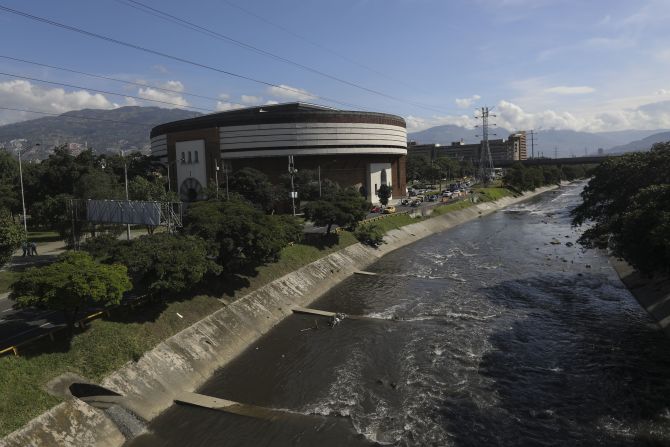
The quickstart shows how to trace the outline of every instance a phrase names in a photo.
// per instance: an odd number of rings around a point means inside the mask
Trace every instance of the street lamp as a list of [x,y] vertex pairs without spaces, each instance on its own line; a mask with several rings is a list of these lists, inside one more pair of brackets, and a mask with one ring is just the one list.
[[[20,145],[17,150],[18,154],[19,167],[20,175],[20,183],[22,203],[23,216],[24,236],[26,243],[28,238],[27,231],[27,218],[26,211],[24,190],[22,172],[22,160],[21,156],[22,148]],[[40,146],[40,144],[38,143],[30,147],[35,147]]]
[[[120,153],[124,163],[124,169],[125,185],[126,207],[129,208],[129,199],[128,184],[127,167],[127,163],[124,155],[124,151],[122,150],[121,149]],[[130,238],[130,223],[128,223],[127,226],[127,239],[129,242]]]

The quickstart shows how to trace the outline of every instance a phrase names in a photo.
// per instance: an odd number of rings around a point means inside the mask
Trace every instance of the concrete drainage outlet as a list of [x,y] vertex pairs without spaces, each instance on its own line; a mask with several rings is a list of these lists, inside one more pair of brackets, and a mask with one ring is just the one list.
[[75,397],[85,402],[93,407],[103,411],[114,424],[127,440],[133,439],[147,431],[145,420],[126,407],[125,402],[125,397],[113,391],[97,385],[88,383],[72,383],[69,387],[70,394]]

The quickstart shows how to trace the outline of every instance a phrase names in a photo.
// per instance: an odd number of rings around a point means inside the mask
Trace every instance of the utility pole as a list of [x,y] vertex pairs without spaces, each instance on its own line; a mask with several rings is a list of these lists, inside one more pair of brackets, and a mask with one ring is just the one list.
[[218,173],[219,169],[218,160],[215,159],[215,173],[216,193],[216,198],[218,201],[219,197],[219,188]]
[[534,129],[530,129],[529,133],[531,137],[531,159],[534,159],[534,138],[535,134]]
[[297,215],[296,214],[295,199],[297,195],[295,191],[294,182],[294,177],[297,172],[294,166],[294,159],[293,155],[288,155],[288,170],[291,180],[291,190],[290,194],[292,202],[293,216]]
[[227,166],[225,162],[225,160],[222,160],[223,169],[225,178],[226,186],[226,200],[229,200],[229,196],[228,177],[228,171]]
[[555,157],[553,158],[557,159],[558,158],[557,151],[558,153],[558,148],[556,145],[554,149]]
[[321,199],[322,193],[321,176],[321,172],[320,165],[318,165],[318,174],[319,192],[319,196]]
[[481,144],[478,176],[481,182],[488,183],[489,179],[492,179],[494,175],[494,167],[490,150],[489,141],[489,116],[497,116],[489,113],[489,107],[481,107],[481,116],[476,118],[481,118],[482,122],[482,139]]
[[[128,184],[127,167],[127,163],[124,154],[124,150],[120,150],[122,159],[123,157],[124,167],[125,188],[126,202],[126,207],[129,207],[129,199]],[[126,223],[127,237],[128,242],[130,239],[130,223]]]

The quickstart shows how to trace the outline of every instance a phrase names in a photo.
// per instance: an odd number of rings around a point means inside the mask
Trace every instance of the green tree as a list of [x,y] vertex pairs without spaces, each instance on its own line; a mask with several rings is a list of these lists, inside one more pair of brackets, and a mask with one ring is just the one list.
[[670,211],[670,195],[667,190],[670,183],[670,142],[655,145],[650,151],[626,154],[620,157],[608,159],[594,169],[592,177],[582,193],[582,203],[572,211],[573,225],[591,224],[578,240],[588,248],[610,248],[615,255],[622,257],[639,270],[651,274],[655,271],[669,272],[670,244],[667,234]]
[[371,206],[357,191],[351,188],[347,188],[338,192],[331,198],[310,202],[304,209],[306,217],[319,226],[327,226],[327,234],[330,234],[333,225],[353,227],[366,216]]
[[16,224],[9,212],[0,209],[0,267],[4,266],[9,260],[14,252],[20,245],[24,237],[22,227]]
[[105,262],[112,263],[120,263],[126,265],[136,288],[150,291],[160,297],[164,297],[166,292],[173,293],[179,292],[201,281],[209,273],[217,274],[221,272],[221,268],[207,256],[206,242],[202,239],[194,236],[183,236],[162,233],[151,235],[146,235],[130,241],[119,242],[116,246],[109,247],[110,255]]
[[382,205],[386,206],[392,194],[392,190],[391,189],[388,185],[384,184],[378,188],[377,195],[379,198]]
[[425,170],[430,164],[427,159],[423,156],[417,155],[410,155],[407,157],[406,168],[406,175],[408,183],[414,180],[420,180],[423,176]]
[[20,197],[18,191],[19,174],[18,161],[8,152],[0,149],[0,210],[5,209],[13,214],[19,212],[21,208]]
[[263,173],[255,169],[246,167],[235,172],[230,176],[229,183],[230,190],[236,192],[242,196],[256,207],[267,212],[272,211],[275,198],[273,185],[269,181],[267,176]]
[[281,249],[290,242],[287,238],[291,231],[286,229],[284,218],[273,215],[267,215],[243,201],[233,198],[225,201],[206,201],[194,203],[190,205],[184,217],[184,229],[186,233],[200,237],[207,242],[207,252],[216,258],[218,263],[223,266],[227,273],[235,273],[253,268],[268,262],[273,262],[278,259]]
[[374,224],[361,224],[355,229],[354,236],[362,243],[373,247],[377,247],[383,243],[384,243],[383,239],[384,233],[378,225]]
[[132,285],[128,277],[126,267],[121,265],[104,265],[96,263],[89,254],[82,252],[69,252],[61,256],[58,262],[42,267],[32,267],[21,273],[12,286],[12,292],[10,297],[19,307],[40,307],[62,311],[71,333],[79,311],[86,309],[89,305],[108,306],[117,304],[121,301],[123,293],[131,289]]

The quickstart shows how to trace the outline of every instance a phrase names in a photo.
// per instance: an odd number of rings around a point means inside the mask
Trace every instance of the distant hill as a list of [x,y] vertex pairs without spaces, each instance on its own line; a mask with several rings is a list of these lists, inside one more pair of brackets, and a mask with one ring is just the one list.
[[[665,135],[669,133],[657,133],[661,130],[630,130],[593,133],[568,130],[561,130],[550,129],[535,131],[535,156],[543,155],[549,157],[554,157],[556,151],[559,157],[582,156],[586,152],[590,155],[596,154],[599,148],[608,149],[641,138],[651,138],[652,134]],[[480,129],[470,129],[454,125],[435,126],[419,132],[409,133],[408,139],[423,143],[437,143],[445,145],[463,139],[465,143],[475,143],[481,140],[476,135],[480,133]],[[490,138],[507,138],[511,132],[503,128],[496,128],[492,131],[498,135]],[[527,143],[529,157],[531,154],[531,142],[529,136]]]
[[644,151],[648,150],[656,143],[670,141],[670,132],[664,132],[656,133],[640,140],[636,140],[626,144],[613,147],[608,150],[608,152],[613,154],[620,153],[638,151]]
[[26,155],[31,158],[46,158],[55,145],[72,143],[92,148],[99,152],[126,150],[147,150],[150,142],[149,135],[151,128],[162,123],[198,116],[199,113],[185,110],[150,107],[129,106],[110,110],[88,109],[68,112],[58,116],[41,118],[0,126],[0,146],[8,147],[10,140],[24,138],[33,144],[40,142],[40,146]]

